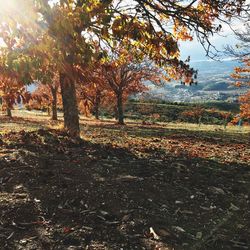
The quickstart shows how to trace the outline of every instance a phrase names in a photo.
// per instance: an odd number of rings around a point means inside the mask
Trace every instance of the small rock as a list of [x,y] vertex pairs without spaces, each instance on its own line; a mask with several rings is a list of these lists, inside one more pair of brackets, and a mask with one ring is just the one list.
[[183,202],[181,201],[176,200],[175,203],[176,204],[183,204]]
[[27,240],[25,239],[23,239],[18,242],[23,245],[27,244]]
[[34,198],[34,200],[36,203],[40,203],[41,201],[41,200]]
[[178,226],[174,226],[173,229],[177,230],[176,231],[184,233],[186,231],[184,229]]

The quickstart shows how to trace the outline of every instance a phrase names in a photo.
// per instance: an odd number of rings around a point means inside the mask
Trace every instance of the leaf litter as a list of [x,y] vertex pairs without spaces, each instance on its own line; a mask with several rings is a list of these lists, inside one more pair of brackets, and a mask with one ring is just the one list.
[[[31,132],[13,132],[1,135],[0,166],[1,185],[0,200],[0,249],[151,249],[250,249],[250,217],[249,200],[250,184],[249,179],[250,171],[248,158],[249,143],[237,141],[229,142],[223,136],[220,141],[198,135],[171,134],[156,138],[132,135],[130,131],[113,132],[111,128],[100,133],[92,133],[97,136],[88,141],[71,139],[65,132],[41,129]],[[93,127],[92,132],[101,128]]]

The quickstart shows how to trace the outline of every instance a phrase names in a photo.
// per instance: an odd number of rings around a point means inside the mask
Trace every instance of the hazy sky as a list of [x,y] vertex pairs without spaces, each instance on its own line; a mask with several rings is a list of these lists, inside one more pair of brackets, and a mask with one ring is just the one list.
[[[201,44],[195,39],[191,42],[182,42],[180,45],[181,53],[181,57],[184,59],[190,56],[192,61],[202,60],[206,60],[210,59],[206,57],[206,53]],[[217,50],[222,51],[223,51],[226,45],[233,45],[237,44],[237,40],[235,39],[235,35],[231,29],[226,25],[223,25],[223,29],[220,35],[217,34],[210,38],[211,43],[215,46]],[[241,30],[243,29],[243,25],[242,23],[238,23],[233,27],[237,30]]]
[[[180,47],[181,49],[181,57],[184,59],[191,55],[191,61],[207,60],[210,59],[206,57],[206,53],[202,47],[195,38],[194,41],[190,42],[183,42]],[[232,30],[228,25],[222,24],[222,30],[220,35],[217,34],[210,38],[211,43],[215,46],[217,50],[222,51],[223,51],[226,45],[233,45],[237,44],[237,40],[235,39],[235,35]],[[239,20],[234,20],[232,24],[232,28],[237,31],[244,30],[244,23],[237,21]],[[250,0],[246,0],[246,4],[250,5]],[[250,19],[247,21],[250,22]]]

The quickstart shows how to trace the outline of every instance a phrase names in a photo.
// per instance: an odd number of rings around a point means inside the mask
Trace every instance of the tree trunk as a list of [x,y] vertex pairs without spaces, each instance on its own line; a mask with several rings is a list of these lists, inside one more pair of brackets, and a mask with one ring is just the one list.
[[63,104],[64,122],[64,127],[69,133],[72,137],[79,137],[80,135],[79,117],[78,110],[76,95],[75,83],[70,81],[66,75],[61,73],[60,76],[60,81],[62,97]]
[[95,118],[98,120],[99,120],[99,112],[100,104],[101,100],[100,91],[97,91],[96,94],[95,102],[94,107]]
[[97,103],[96,102],[94,107],[95,119],[98,120],[99,120],[99,104]]
[[52,99],[52,120],[58,120],[57,111],[57,88],[55,88],[51,87]]
[[12,106],[9,100],[7,98],[3,101],[5,101],[6,109],[6,116],[9,116],[7,117],[12,118],[12,111],[11,110]]
[[117,103],[118,119],[118,124],[123,125],[124,125],[124,117],[123,104],[122,93],[118,93],[120,94],[117,94]]
[[11,109],[10,107],[6,107],[6,115],[10,118],[12,118],[12,114]]
[[49,106],[47,107],[47,111],[49,118],[51,115],[51,110]]
[[114,111],[114,116],[115,120],[118,120],[118,114],[117,105],[115,105],[114,108],[113,113]]

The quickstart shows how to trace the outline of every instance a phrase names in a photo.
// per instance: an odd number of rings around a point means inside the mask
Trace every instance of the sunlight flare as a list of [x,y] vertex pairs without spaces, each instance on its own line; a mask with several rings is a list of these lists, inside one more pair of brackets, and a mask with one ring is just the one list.
[[37,20],[37,14],[35,11],[34,6],[34,2],[31,0],[25,0],[21,1],[15,0],[7,0],[9,1],[0,0],[0,22],[1,24],[6,23],[10,24],[10,26],[22,25],[23,27],[34,28],[36,24],[35,20]]

